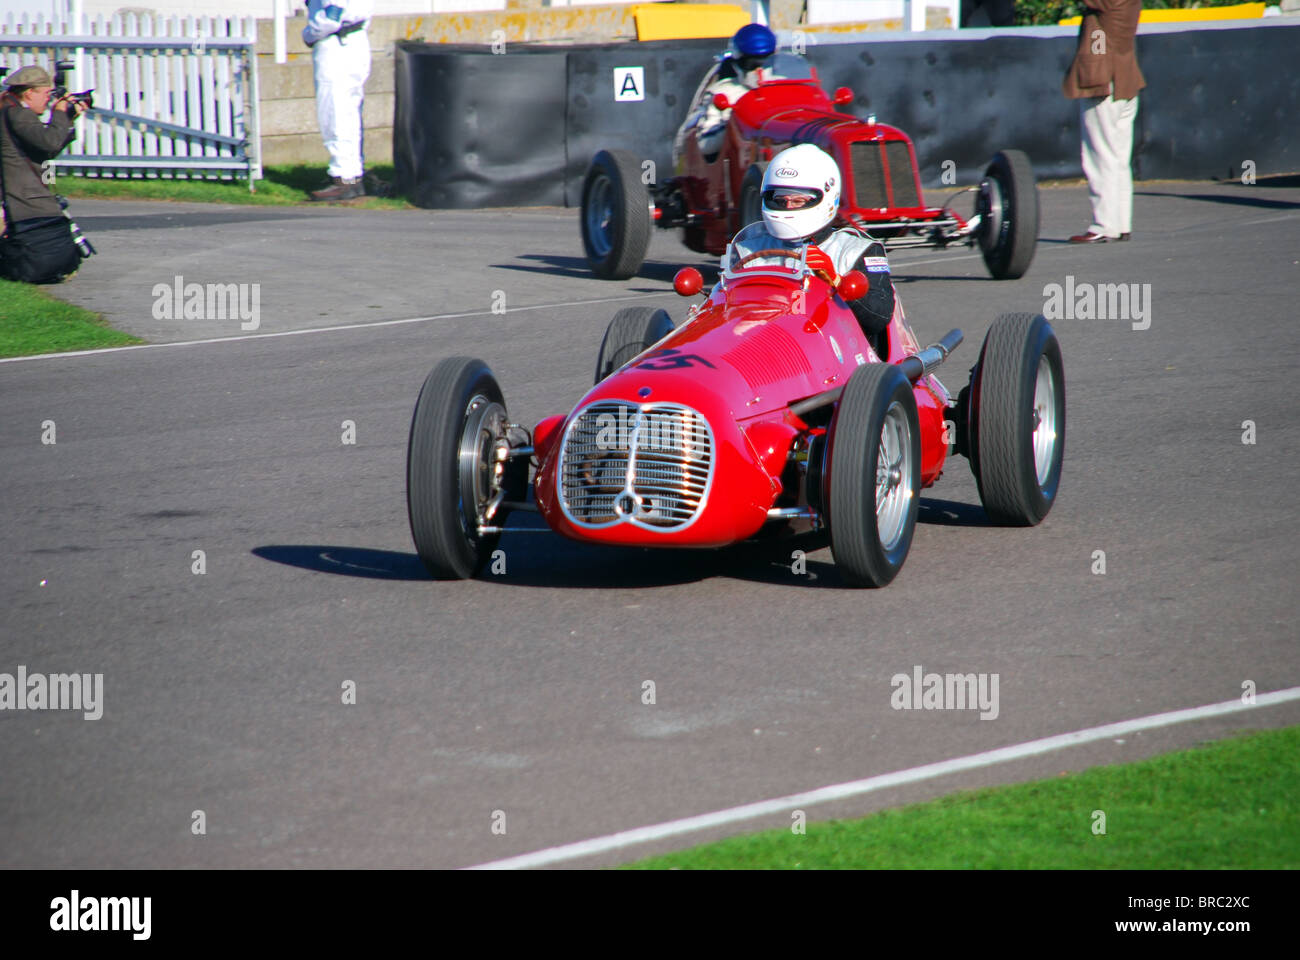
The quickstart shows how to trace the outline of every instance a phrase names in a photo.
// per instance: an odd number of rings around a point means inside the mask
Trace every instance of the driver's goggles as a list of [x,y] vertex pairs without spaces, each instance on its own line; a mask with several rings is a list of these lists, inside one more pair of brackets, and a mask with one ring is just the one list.
[[792,187],[776,187],[763,191],[762,198],[764,208],[780,211],[786,211],[802,209],[814,205],[820,201],[823,195],[821,191],[812,188]]

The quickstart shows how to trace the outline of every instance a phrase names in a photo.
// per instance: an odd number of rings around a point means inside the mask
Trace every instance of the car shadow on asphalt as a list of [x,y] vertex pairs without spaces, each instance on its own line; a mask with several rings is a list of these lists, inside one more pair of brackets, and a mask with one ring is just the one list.
[[[549,531],[537,515],[523,514],[513,518],[498,545],[502,555],[486,566],[477,579],[514,587],[621,589],[679,585],[719,577],[789,586],[856,590],[844,581],[833,562],[814,559],[808,555],[829,546],[829,537],[822,534],[748,541],[717,549],[663,549],[615,547],[573,542]],[[326,574],[392,581],[434,581],[415,553],[338,545],[278,544],[255,547],[250,552],[270,562]],[[918,523],[952,526],[991,526],[981,506],[922,497],[918,511]]]
[[[1155,191],[1135,191],[1135,196],[1172,197],[1189,200],[1197,200],[1216,203],[1244,206],[1263,209],[1300,209],[1300,202],[1279,200],[1250,196],[1232,195],[1166,193]],[[1253,186],[1243,186],[1243,189],[1258,189]]]
[[921,497],[918,510],[918,523],[946,526],[979,527],[990,527],[994,526],[982,506],[954,501]]
[[393,551],[333,545],[267,545],[251,549],[254,555],[273,562],[318,572],[371,579],[416,581],[433,579],[426,570],[416,554]]

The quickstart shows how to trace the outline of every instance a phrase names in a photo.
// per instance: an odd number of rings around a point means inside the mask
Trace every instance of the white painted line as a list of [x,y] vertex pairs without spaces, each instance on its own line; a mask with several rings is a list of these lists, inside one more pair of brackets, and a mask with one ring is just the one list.
[[1240,699],[1104,725],[886,774],[622,832],[477,865],[468,869],[521,869],[548,865],[771,814],[780,813],[814,804],[858,796],[883,789],[1051,752],[1062,748],[1107,739],[1135,732],[1300,700],[1300,686],[1257,695],[1255,704],[1243,704]]
[[[275,332],[185,341],[143,344],[120,347],[4,358],[0,358],[0,363],[6,363],[102,355],[111,353],[214,344],[351,330],[400,325],[439,320],[501,315],[490,310],[437,315]],[[644,294],[508,308],[505,313],[564,308],[650,298],[677,294],[670,288],[660,293]]]

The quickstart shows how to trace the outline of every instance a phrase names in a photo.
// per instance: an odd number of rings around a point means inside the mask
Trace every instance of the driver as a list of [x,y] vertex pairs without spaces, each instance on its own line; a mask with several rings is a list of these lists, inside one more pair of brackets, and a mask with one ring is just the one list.
[[832,157],[813,144],[801,144],[778,153],[767,167],[761,187],[762,215],[768,233],[788,243],[806,242],[811,244],[806,258],[809,266],[827,270],[837,279],[855,268],[868,278],[868,293],[848,304],[878,356],[885,359],[888,345],[883,335],[894,313],[895,295],[884,245],[853,228],[833,229],[831,225],[838,213],[841,189],[840,170]]
[[[732,108],[723,110],[714,105],[712,97],[721,92],[732,105],[758,84],[759,72],[775,52],[777,43],[775,34],[765,25],[752,23],[742,28],[733,36],[729,50],[722,56],[718,64],[705,79],[706,86],[702,93],[697,92],[694,109],[679,132],[678,141],[682,143],[687,132],[698,126],[697,142],[707,161],[714,162],[723,143]],[[773,74],[764,73],[764,79],[773,79]]]

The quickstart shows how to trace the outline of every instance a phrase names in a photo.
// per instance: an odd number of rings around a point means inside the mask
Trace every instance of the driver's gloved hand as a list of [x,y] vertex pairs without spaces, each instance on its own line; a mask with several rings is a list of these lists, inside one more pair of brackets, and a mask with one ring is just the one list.
[[814,270],[824,270],[831,278],[837,278],[834,282],[838,282],[838,278],[832,258],[819,247],[811,243],[807,248],[806,259],[808,266]]

